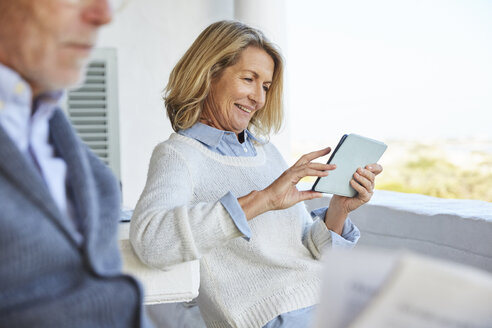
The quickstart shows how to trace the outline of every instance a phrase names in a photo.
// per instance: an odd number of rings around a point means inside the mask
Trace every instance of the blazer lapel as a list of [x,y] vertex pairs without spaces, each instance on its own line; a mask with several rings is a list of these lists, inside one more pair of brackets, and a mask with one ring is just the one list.
[[90,234],[87,232],[93,230],[94,219],[97,215],[97,210],[96,201],[93,196],[95,187],[92,173],[87,156],[85,146],[76,135],[75,132],[65,116],[59,109],[53,115],[50,121],[50,131],[55,147],[67,164],[67,180],[72,193],[72,199],[78,222],[81,232],[84,236],[85,245]]
[[25,157],[19,150],[1,126],[0,128],[0,172],[16,186],[19,190],[25,194],[26,198],[43,211],[52,222],[57,226],[71,239],[75,242],[73,235],[75,229],[73,225],[65,216],[61,214],[56,204],[52,198],[43,178],[37,168],[29,161]]

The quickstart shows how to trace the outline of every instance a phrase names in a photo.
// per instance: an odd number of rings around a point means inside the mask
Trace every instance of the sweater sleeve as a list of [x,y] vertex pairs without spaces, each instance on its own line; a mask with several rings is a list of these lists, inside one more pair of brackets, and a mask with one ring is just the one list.
[[204,202],[190,205],[193,195],[193,187],[186,161],[175,151],[171,147],[161,144],[154,151],[150,162],[146,185],[138,202],[131,220],[130,233],[130,239],[135,252],[143,262],[150,266],[161,269],[183,262],[198,259],[212,249],[242,235],[229,214],[219,200],[212,202]]
[[310,251],[315,259],[320,259],[323,253],[323,250],[328,247],[335,248],[354,248],[360,236],[360,230],[351,222],[350,218],[347,218],[344,224],[342,235],[340,235],[328,229],[324,221],[324,218],[327,208],[322,208],[311,212],[312,217],[313,215],[314,222],[307,220],[303,239],[304,244]]

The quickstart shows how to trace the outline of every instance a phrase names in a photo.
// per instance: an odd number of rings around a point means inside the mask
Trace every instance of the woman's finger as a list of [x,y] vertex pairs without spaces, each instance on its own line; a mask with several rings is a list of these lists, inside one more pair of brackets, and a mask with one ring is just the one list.
[[358,198],[363,201],[366,202],[370,200],[372,193],[373,192],[370,192],[360,184],[354,179],[353,178],[350,182],[351,185],[358,193],[357,199]]
[[293,165],[295,166],[302,165],[310,162],[315,159],[326,155],[330,153],[331,151],[331,147],[329,147],[316,151],[311,152],[304,155]]
[[365,168],[370,171],[374,174],[376,175],[380,174],[383,170],[383,167],[379,164],[377,163],[373,163],[366,166]]
[[303,201],[312,199],[319,198],[323,197],[323,193],[307,190],[303,191],[300,191],[299,193],[299,197],[300,201]]
[[372,184],[374,185],[375,180],[376,176],[374,173],[369,170],[365,169],[359,168],[356,172],[371,181]]
[[355,173],[354,174],[354,179],[360,184],[367,190],[372,193],[373,185],[372,181],[357,172]]
[[311,162],[303,165],[306,166],[312,169],[323,171],[330,171],[336,169],[336,165],[334,164],[329,164],[315,163]]
[[303,167],[292,171],[292,172],[295,176],[296,183],[300,180],[305,177],[311,176],[318,177],[324,177],[329,175],[330,174],[326,171],[322,170],[318,170],[312,169],[308,167]]

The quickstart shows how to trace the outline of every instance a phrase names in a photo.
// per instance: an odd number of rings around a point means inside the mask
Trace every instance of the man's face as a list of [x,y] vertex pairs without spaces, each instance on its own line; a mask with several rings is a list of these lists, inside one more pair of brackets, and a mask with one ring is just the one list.
[[99,27],[111,21],[111,10],[106,0],[0,0],[0,62],[18,72],[31,86],[34,96],[44,92],[64,88],[78,82],[91,50],[95,43]]

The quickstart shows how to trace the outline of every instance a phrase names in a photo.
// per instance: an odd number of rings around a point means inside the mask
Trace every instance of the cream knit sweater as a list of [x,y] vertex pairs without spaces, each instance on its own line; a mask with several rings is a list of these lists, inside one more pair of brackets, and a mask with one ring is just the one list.
[[229,191],[236,197],[244,196],[254,190],[261,190],[273,182],[288,167],[282,157],[272,144],[256,145],[257,153],[256,157],[230,157],[214,153],[192,138],[172,133],[170,139],[158,145],[152,154],[146,185],[132,217],[130,236],[133,247],[142,261],[153,267],[162,269],[181,262],[199,259],[201,267],[201,282],[198,301],[202,315],[208,327],[261,327],[279,314],[312,305],[317,302],[320,285],[320,262],[321,250],[332,243],[331,234],[321,219],[313,220],[302,202],[285,210],[269,211],[248,222],[252,232],[250,242],[244,239],[228,213],[218,200]]

